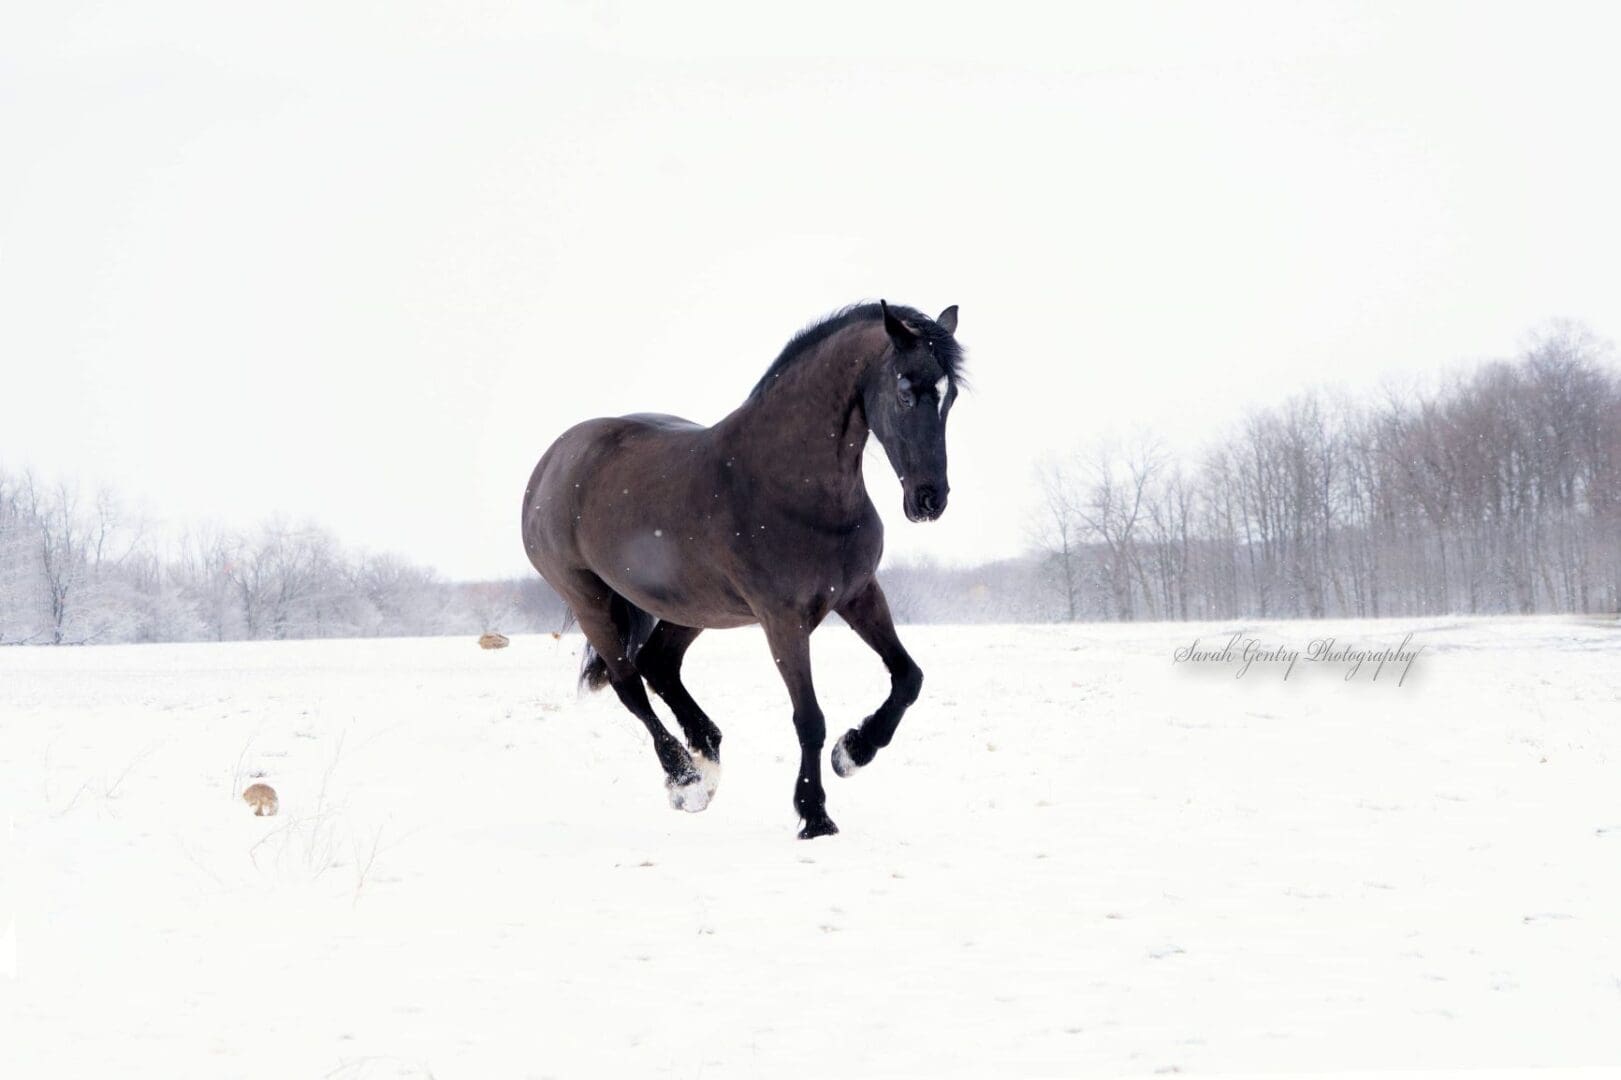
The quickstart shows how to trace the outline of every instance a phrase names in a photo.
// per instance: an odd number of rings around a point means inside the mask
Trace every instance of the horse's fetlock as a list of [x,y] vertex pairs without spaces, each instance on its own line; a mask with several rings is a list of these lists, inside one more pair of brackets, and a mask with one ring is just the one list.
[[801,778],[796,786],[793,802],[796,810],[802,818],[809,818],[825,813],[826,796],[824,788],[807,778]]

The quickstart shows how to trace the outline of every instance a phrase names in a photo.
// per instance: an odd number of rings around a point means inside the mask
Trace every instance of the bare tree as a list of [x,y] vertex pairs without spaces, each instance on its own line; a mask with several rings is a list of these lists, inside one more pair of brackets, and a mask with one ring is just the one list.
[[1141,562],[1138,544],[1138,530],[1144,518],[1148,491],[1164,464],[1164,453],[1156,442],[1142,441],[1121,454],[1106,446],[1100,446],[1088,466],[1086,492],[1075,512],[1086,537],[1100,544],[1104,575],[1109,587],[1115,617],[1130,621],[1135,615],[1134,590],[1139,590],[1144,603],[1153,606],[1153,596]]
[[1076,474],[1068,463],[1050,459],[1037,467],[1036,478],[1040,501],[1029,531],[1031,542],[1040,555],[1062,598],[1066,621],[1076,621],[1080,611],[1080,590],[1084,571],[1079,512],[1080,496]]

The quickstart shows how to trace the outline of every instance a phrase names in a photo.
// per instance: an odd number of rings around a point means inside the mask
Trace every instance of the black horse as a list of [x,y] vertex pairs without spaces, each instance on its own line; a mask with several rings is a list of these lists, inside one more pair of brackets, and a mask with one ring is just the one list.
[[[834,743],[831,762],[839,776],[850,776],[890,742],[902,715],[920,693],[923,674],[900,643],[875,573],[882,549],[882,525],[863,482],[862,461],[869,432],[877,437],[902,483],[904,512],[911,521],[936,520],[947,505],[946,420],[958,393],[961,351],[955,339],[957,308],[948,306],[936,319],[883,302],[849,307],[795,335],[740,407],[710,428],[674,417],[648,414],[590,420],[568,429],[547,451],[532,474],[521,511],[527,556],[573,611],[588,643],[580,680],[595,690],[608,683],[651,734],[673,807],[695,812],[707,806],[718,782],[720,733],[679,680],[683,654],[703,629],[761,624],[791,699],[802,756],[794,796],[804,839],[838,832],[826,812],[819,757],[827,729],[812,686],[808,636],[834,610],[880,655],[891,676],[891,691],[881,707]],[[689,754],[661,724],[643,687],[664,698],[685,733]]]

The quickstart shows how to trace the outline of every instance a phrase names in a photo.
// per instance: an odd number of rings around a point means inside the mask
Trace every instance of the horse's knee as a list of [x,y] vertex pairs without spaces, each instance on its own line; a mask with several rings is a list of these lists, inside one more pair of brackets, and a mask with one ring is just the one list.
[[923,672],[915,663],[908,661],[905,667],[893,676],[893,688],[898,702],[904,706],[909,706],[915,702],[920,694],[923,683]]
[[826,736],[826,725],[824,716],[819,708],[812,710],[796,710],[793,718],[801,747],[809,749],[818,749],[824,744]]

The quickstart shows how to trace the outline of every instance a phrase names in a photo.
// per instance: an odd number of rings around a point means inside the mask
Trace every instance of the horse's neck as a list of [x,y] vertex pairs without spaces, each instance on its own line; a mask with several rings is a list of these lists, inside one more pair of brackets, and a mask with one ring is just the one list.
[[774,481],[855,507],[866,499],[860,464],[869,432],[861,402],[861,388],[868,369],[882,350],[881,325],[874,336],[871,327],[855,326],[834,335],[789,365],[760,396],[752,398],[721,423],[730,442],[747,448],[749,460],[759,463],[763,479]]

